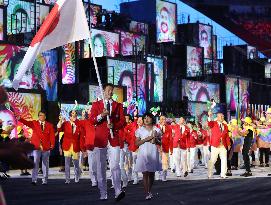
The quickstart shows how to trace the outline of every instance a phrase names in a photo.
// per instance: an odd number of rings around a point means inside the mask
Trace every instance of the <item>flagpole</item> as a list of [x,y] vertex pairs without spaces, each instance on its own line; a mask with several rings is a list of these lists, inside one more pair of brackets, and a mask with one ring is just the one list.
[[[91,30],[90,32],[90,45],[91,53],[94,64],[95,69],[98,81],[98,83],[101,94],[104,106],[104,108],[106,107],[105,98],[104,99],[104,94],[103,90],[100,76],[97,64],[96,58],[94,54],[94,51],[91,39]],[[113,138],[113,131],[111,127],[110,129],[110,133],[112,140]],[[107,116],[107,120],[108,124],[111,124],[110,119],[108,114]]]

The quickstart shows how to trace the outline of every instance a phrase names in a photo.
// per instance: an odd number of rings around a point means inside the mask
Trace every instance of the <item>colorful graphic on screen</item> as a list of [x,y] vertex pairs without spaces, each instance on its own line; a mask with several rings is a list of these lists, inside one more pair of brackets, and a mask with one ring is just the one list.
[[74,105],[76,104],[68,104],[62,103],[64,104],[61,104],[60,110],[60,114],[63,118],[65,121],[69,121],[69,112],[73,110],[74,110],[78,113],[77,114],[78,119],[82,119],[83,114],[86,120],[87,117],[90,109],[91,109],[91,105],[86,105],[80,104]]
[[[241,79],[240,78],[238,82],[238,79],[233,77],[226,77],[226,99],[227,109],[231,111],[236,113],[236,117],[238,117],[239,113],[238,112],[239,109],[240,111],[240,117],[245,117],[246,110],[249,104],[249,80]],[[238,85],[239,87],[239,93],[238,90]]]
[[[92,103],[102,99],[102,97],[100,93],[101,93],[99,87],[99,86],[94,85],[90,85],[89,88],[89,102]],[[124,97],[124,91],[123,87],[116,87],[118,86],[114,87],[113,94],[113,99],[118,102],[121,103],[123,103],[125,98]]]
[[[43,53],[37,56],[36,60],[33,67],[27,70],[26,74],[24,75],[20,84],[19,88],[30,89],[37,89],[41,87],[46,90],[47,100],[52,101],[57,100],[57,77],[58,69],[57,65],[58,61],[57,50],[51,50]],[[14,45],[4,44],[0,44],[0,85],[3,85],[4,87],[11,88],[12,86],[12,82],[19,66],[22,61],[28,47],[23,47]]]
[[45,5],[46,4],[50,4],[51,5],[55,4],[57,0],[44,0]]
[[158,43],[165,42],[175,42],[176,36],[176,4],[164,1],[158,0],[156,2],[156,25],[157,41]]
[[0,8],[0,40],[3,40],[4,36],[3,37],[4,33],[3,20],[3,10],[4,9]]
[[212,35],[212,39],[213,53],[213,58],[214,60],[217,59],[217,36],[216,35]]
[[202,82],[197,81],[183,80],[182,81],[182,97],[187,96],[189,101],[202,102],[206,102],[212,100],[210,99],[214,99],[218,104],[220,101],[220,89],[219,84],[215,84]]
[[271,64],[269,63],[270,64],[266,64],[265,67],[265,78],[271,78]]
[[193,47],[191,46],[187,46],[187,77],[192,77],[201,76],[202,74],[202,48]]
[[31,32],[34,28],[34,16],[30,15],[34,15],[31,11],[31,6],[34,7],[34,4],[26,1],[18,0],[9,0],[9,3],[7,9],[7,33],[10,34],[15,34],[20,33]]
[[249,46],[247,46],[247,58],[250,59],[254,59],[258,57],[257,55],[257,51],[255,47]]
[[143,49],[145,49],[145,36],[133,33],[126,32],[120,31],[121,39],[121,53],[123,56],[134,55],[137,53],[144,51]]
[[92,26],[92,27],[97,25],[97,15],[102,9],[103,8],[99,5],[84,3],[85,13],[86,13],[87,21],[91,23],[88,25]]
[[136,75],[134,81],[135,83],[137,79],[137,98],[138,113],[139,115],[143,115],[146,111],[146,103],[147,99],[146,92],[146,65],[144,64],[138,64],[137,67],[137,78],[136,80]]
[[213,72],[212,60],[208,59],[204,59],[204,73],[207,74],[212,74]]
[[163,94],[164,70],[163,72],[164,66],[164,62],[162,58],[148,57],[147,60],[147,62],[153,63],[154,74],[153,78],[154,82],[153,95],[153,102],[162,102],[163,100]]
[[49,13],[50,9],[50,7],[45,5],[38,5],[37,8],[37,10],[39,6],[39,11],[37,11],[37,20],[36,18],[37,27],[40,27]]
[[127,113],[129,114],[133,114],[136,109],[136,87],[134,79],[134,73],[133,66],[132,62],[123,61],[117,60],[109,59],[107,60],[108,74],[108,82],[113,84],[116,85],[122,86],[126,86],[127,90]]
[[[17,127],[18,126],[23,127],[24,133],[29,138],[32,134],[32,130],[29,128],[16,120],[14,113],[15,113],[22,118],[28,120],[37,120],[38,116],[38,113],[41,109],[41,96],[40,94],[28,93],[8,92],[9,103],[0,106],[0,119],[3,120],[3,126],[4,130],[7,126],[13,126]],[[17,137],[17,129],[13,129],[11,135],[12,138]]]
[[62,84],[74,84],[76,79],[75,68],[76,70],[75,63],[76,59],[75,58],[75,43],[70,43],[63,46],[62,47]]
[[[92,29],[91,36],[95,57],[104,57],[102,56],[115,57],[118,53],[119,55],[120,45],[120,41],[119,43],[120,38],[119,33],[116,33],[110,32],[94,29]],[[86,58],[90,57],[90,45],[89,47],[90,40],[88,39],[84,41],[84,57]]]
[[139,33],[143,34],[148,35],[148,24],[143,23],[135,21],[131,21],[129,26],[129,30],[132,32]]
[[199,45],[204,48],[204,58],[212,59],[212,27],[209,25],[207,25],[199,24]]

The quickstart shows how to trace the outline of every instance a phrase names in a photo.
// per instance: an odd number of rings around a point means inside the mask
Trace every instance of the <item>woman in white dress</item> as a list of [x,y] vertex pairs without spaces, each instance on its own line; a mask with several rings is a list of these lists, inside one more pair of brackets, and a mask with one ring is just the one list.
[[160,129],[155,126],[155,120],[154,116],[150,113],[146,113],[143,117],[144,122],[143,126],[136,130],[136,145],[139,146],[135,168],[135,172],[142,172],[143,176],[143,180],[144,188],[146,195],[146,200],[150,200],[152,198],[151,189],[154,181],[155,171],[162,171],[162,167],[157,146],[159,144],[161,144],[161,138],[162,134]]

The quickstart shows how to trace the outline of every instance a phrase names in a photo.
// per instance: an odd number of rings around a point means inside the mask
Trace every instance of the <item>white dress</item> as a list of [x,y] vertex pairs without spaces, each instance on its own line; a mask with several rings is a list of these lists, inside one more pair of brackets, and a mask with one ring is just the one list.
[[[158,150],[157,145],[153,144],[149,142],[146,142],[140,146],[139,147],[137,155],[137,159],[135,167],[135,171],[138,172],[153,172],[160,171],[162,170],[162,166]],[[150,136],[152,131],[147,130],[144,126],[138,129],[137,129],[135,134],[137,138],[139,138],[142,140]],[[157,130],[155,131],[161,136],[162,134],[159,128],[153,126],[153,130]]]

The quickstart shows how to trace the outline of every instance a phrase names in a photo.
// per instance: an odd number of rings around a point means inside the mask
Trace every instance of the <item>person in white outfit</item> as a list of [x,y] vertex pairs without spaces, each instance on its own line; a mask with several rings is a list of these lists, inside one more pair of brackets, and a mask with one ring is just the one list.
[[159,156],[159,151],[157,145],[161,143],[161,138],[162,134],[160,129],[155,126],[155,120],[154,116],[150,113],[146,113],[143,117],[144,122],[144,126],[136,130],[136,144],[139,148],[136,162],[135,171],[142,172],[143,176],[143,183],[146,196],[145,200],[149,200],[153,197],[151,193],[151,189],[153,184],[156,171],[162,171],[162,165]]

